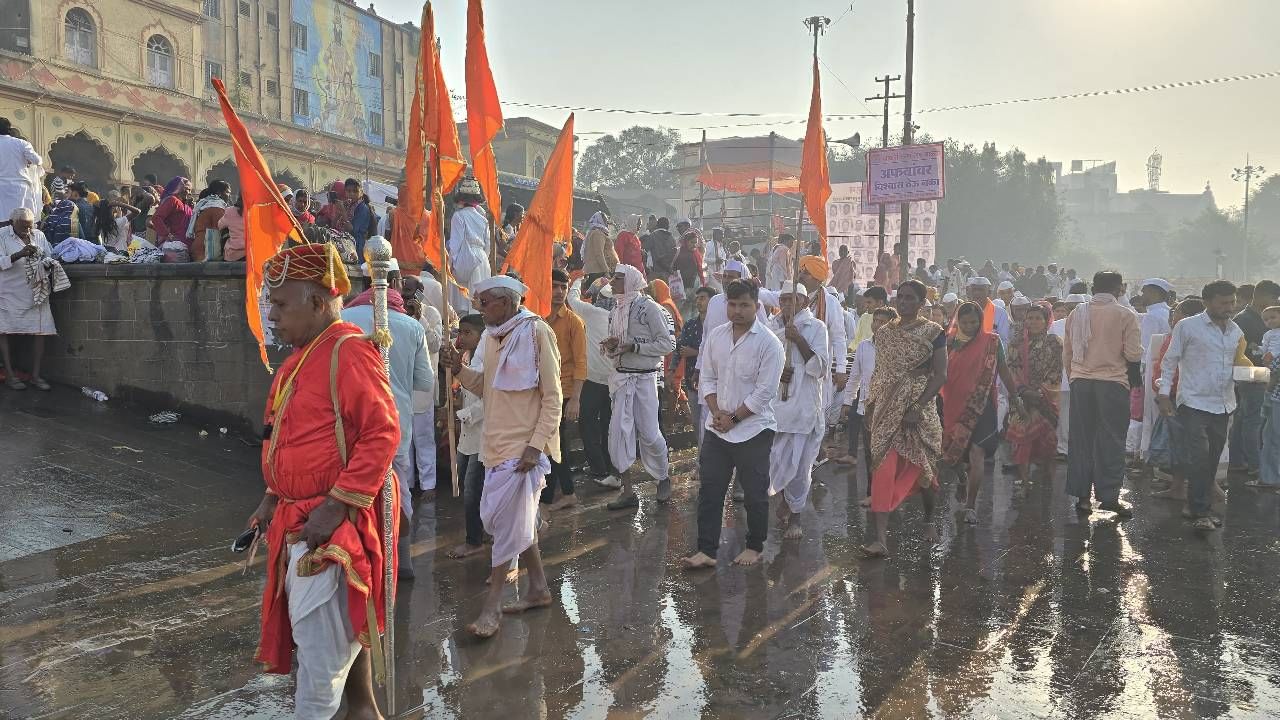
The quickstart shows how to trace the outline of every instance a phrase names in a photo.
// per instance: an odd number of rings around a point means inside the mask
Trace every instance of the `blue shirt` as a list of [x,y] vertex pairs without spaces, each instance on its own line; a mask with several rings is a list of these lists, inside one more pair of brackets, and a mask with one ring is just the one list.
[[[404,451],[411,440],[412,432],[413,402],[412,395],[414,390],[429,392],[434,388],[435,377],[425,339],[425,331],[419,321],[407,315],[388,309],[388,320],[393,341],[390,350],[390,371],[391,387],[400,419],[401,442],[399,450]],[[341,314],[342,320],[358,325],[366,334],[373,330],[373,307],[368,304],[343,309]]]

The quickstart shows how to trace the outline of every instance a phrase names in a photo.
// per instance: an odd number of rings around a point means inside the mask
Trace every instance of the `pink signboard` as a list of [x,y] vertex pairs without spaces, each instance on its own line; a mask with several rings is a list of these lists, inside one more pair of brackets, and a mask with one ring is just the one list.
[[936,200],[944,197],[944,167],[942,142],[930,144],[903,146],[869,150],[866,157],[867,179],[864,188],[865,193],[864,202],[871,205],[927,200]]

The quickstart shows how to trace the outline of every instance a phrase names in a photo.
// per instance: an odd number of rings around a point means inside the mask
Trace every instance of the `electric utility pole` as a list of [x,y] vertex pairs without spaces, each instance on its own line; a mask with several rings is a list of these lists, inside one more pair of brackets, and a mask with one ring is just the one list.
[[[896,94],[891,94],[890,84],[901,80],[901,76],[887,76],[875,78],[877,83],[883,83],[884,87],[882,94],[866,98],[866,101],[883,100],[882,148],[888,147],[889,137],[889,106],[890,100],[904,98],[904,95]],[[877,264],[885,251],[885,225],[886,217],[885,206],[882,202],[879,206],[878,235],[878,251],[876,256]]]
[[[914,128],[912,120],[914,26],[915,13],[914,8],[915,0],[907,0],[906,37],[906,57],[904,87],[904,125],[902,145],[911,145]],[[902,202],[901,207],[900,250],[900,275],[899,282],[906,281],[910,269],[909,260],[909,234],[910,202]]]
[[1248,282],[1249,244],[1249,231],[1250,193],[1251,180],[1255,176],[1259,176],[1265,173],[1265,168],[1261,166],[1255,166],[1250,163],[1250,155],[1246,154],[1246,167],[1233,169],[1232,179],[1236,181],[1244,180],[1245,188],[1243,215],[1243,233],[1244,237],[1242,253],[1242,268],[1241,283]]

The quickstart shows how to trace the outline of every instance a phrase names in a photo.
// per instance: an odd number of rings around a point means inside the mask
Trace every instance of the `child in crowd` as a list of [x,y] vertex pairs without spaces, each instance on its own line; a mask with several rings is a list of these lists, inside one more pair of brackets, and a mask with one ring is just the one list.
[[1261,351],[1263,355],[1262,366],[1269,367],[1276,358],[1280,356],[1280,306],[1269,306],[1263,312],[1263,321],[1269,329],[1263,336],[1261,343]]
[[[481,499],[485,469],[480,460],[483,431],[483,403],[481,397],[462,388],[462,407],[456,412],[460,431],[457,440],[458,477],[462,478],[466,535],[464,542],[451,549],[447,554],[454,558],[463,558],[484,550],[484,530],[480,514]],[[483,316],[479,314],[468,314],[459,319],[459,333],[455,345],[465,357],[469,356],[468,367],[481,372],[483,355],[477,351],[485,328]]]

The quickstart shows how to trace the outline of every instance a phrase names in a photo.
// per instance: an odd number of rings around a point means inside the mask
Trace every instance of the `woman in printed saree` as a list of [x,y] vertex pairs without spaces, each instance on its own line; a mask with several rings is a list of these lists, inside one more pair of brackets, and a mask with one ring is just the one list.
[[947,376],[946,338],[941,327],[919,315],[927,291],[920,281],[910,280],[899,285],[896,301],[900,318],[876,331],[873,338],[877,361],[871,378],[867,401],[871,440],[870,447],[872,461],[871,506],[876,528],[876,541],[861,548],[867,557],[887,557],[887,530],[889,514],[918,489],[921,493],[926,519],[926,537],[933,537],[932,518],[936,488],[936,465],[942,449],[942,434],[935,399]]
[[1056,458],[1059,391],[1062,371],[1062,347],[1059,337],[1046,333],[1052,318],[1052,311],[1047,304],[1034,304],[1027,309],[1025,318],[1010,346],[1009,361],[1016,383],[1017,395],[1022,401],[1025,412],[1011,411],[1006,436],[1012,446],[1012,460],[1018,467],[1019,481],[1028,482],[1031,464],[1036,462],[1052,480]]
[[[977,524],[976,500],[985,470],[985,461],[994,456],[999,440],[997,419],[995,379],[997,372],[1008,388],[1017,388],[1008,370],[999,336],[993,331],[982,331],[983,311],[976,303],[966,302],[957,309],[954,335],[948,340],[947,379],[941,391],[944,411],[943,424],[942,461],[953,468],[967,492],[964,520],[971,524]],[[962,464],[967,458],[969,464],[967,474]],[[1020,404],[1015,396],[1012,404]]]

